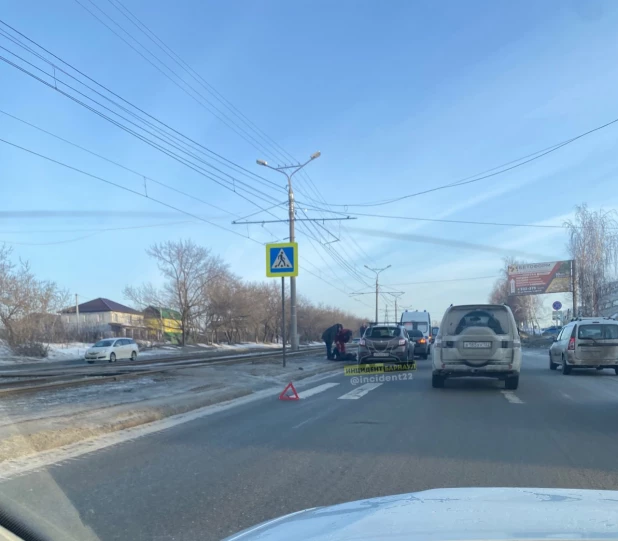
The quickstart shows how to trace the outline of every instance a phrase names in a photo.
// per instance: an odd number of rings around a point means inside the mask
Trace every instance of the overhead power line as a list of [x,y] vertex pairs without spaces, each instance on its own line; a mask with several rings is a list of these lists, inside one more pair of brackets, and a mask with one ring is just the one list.
[[424,281],[420,281],[400,283],[386,284],[392,287],[396,286],[419,285],[423,285],[439,283],[459,282],[464,281],[470,281],[490,279],[496,279],[500,277],[499,275],[493,275],[487,276],[472,277],[451,279],[437,280]]
[[[421,195],[435,192],[441,190],[465,185],[503,174],[507,172],[539,159],[593,133],[618,123],[618,118],[610,121],[562,142],[523,157],[493,168],[481,173],[453,182],[418,192],[378,202],[364,203],[332,204],[330,206],[341,207],[369,207],[380,206],[390,204]],[[305,204],[300,201],[299,204]],[[491,173],[487,172],[495,171]]]
[[[88,0],[97,10],[138,44],[168,70],[172,75],[167,73],[140,51],[126,39],[112,28],[79,0],[74,0],[80,6],[126,44],[152,66],[197,103],[209,112],[247,142],[253,147],[260,152],[266,152],[260,144],[255,138],[241,129],[235,122],[222,112],[200,92],[185,80],[173,69],[137,40],[109,15],[91,0]],[[182,81],[191,91],[179,84],[178,80]]]
[[[137,118],[155,130],[155,125],[159,125],[162,133],[163,129],[170,131],[169,136],[178,141],[183,140],[195,150],[199,149],[208,154],[210,159],[219,163],[235,169],[241,174],[264,182],[273,184],[270,180],[228,159],[175,129],[165,122],[147,112],[124,98],[106,86],[100,83],[68,62],[53,53],[4,21],[0,19],[0,23],[19,36],[95,85],[146,117],[151,120],[144,119],[135,113],[124,107],[117,102],[83,82],[24,43],[18,38],[0,30],[0,35],[29,52],[53,68],[54,72],[53,79],[57,79],[57,71],[62,73],[74,80],[127,113]],[[53,75],[45,74],[51,77]]]
[[209,224],[217,228],[260,244],[265,244],[249,236],[237,232],[203,218],[202,217],[186,211],[157,199],[155,199],[135,190],[72,166],[68,164],[44,155],[35,151],[0,138],[0,142],[41,158],[89,177],[142,197],[176,211],[180,212],[198,220]]
[[[170,47],[153,32],[147,25],[119,0],[107,0],[111,5],[156,46],[182,70],[186,73],[226,109],[233,116],[253,132],[258,138],[265,143],[266,148],[271,147],[275,154],[290,158],[295,161],[293,157],[288,153],[228,100],[186,62]],[[233,121],[215,105],[211,101],[207,102],[219,113],[229,120]],[[235,123],[233,124],[251,137],[243,127]],[[161,62],[160,58],[151,51],[148,52]],[[136,42],[138,41],[132,36]]]

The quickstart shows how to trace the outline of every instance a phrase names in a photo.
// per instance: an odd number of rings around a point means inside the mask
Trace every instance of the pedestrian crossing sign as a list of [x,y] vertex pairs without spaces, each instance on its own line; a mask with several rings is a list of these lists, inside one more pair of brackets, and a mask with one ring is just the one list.
[[266,273],[267,277],[293,277],[298,276],[298,245],[295,243],[279,243],[266,245]]

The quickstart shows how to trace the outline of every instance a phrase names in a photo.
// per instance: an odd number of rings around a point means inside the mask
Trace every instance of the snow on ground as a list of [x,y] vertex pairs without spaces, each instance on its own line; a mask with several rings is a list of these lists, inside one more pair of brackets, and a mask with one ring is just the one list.
[[47,360],[51,361],[64,360],[69,360],[83,358],[87,349],[93,345],[93,343],[75,342],[64,344],[50,344]]
[[[212,352],[237,352],[241,353],[247,350],[266,349],[280,349],[282,345],[275,343],[259,343],[248,342],[236,344],[206,344],[200,343],[183,347],[174,345],[160,345],[152,347],[140,347],[139,357],[163,356]],[[27,363],[68,361],[72,360],[83,359],[86,351],[94,343],[75,342],[65,343],[50,343],[48,357],[44,358],[23,357],[14,355],[6,344],[0,340],[0,365],[14,365]]]
[[0,399],[0,440],[3,427],[8,427],[26,420],[52,418],[65,415],[75,415],[81,412],[114,406],[120,404],[135,403],[146,400],[198,393],[216,392],[225,389],[250,389],[254,392],[281,385],[281,390],[290,381],[303,376],[340,366],[343,371],[343,364],[325,360],[323,355],[308,351],[307,356],[288,358],[286,368],[282,368],[280,360],[261,361],[254,363],[217,365],[196,367],[93,385],[48,390],[32,394],[23,394],[9,395]]

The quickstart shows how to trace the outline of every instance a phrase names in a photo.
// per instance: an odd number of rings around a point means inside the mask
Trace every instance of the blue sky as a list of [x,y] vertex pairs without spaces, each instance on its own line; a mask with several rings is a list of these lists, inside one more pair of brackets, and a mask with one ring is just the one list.
[[[377,207],[352,206],[413,193],[458,180],[555,144],[618,117],[615,101],[618,5],[612,1],[479,2],[401,1],[294,1],[174,2],[123,0],[124,4],[214,88],[282,148],[301,161],[318,149],[323,155],[307,167],[308,177],[329,205],[349,205],[348,211],[416,217],[561,225],[577,204],[618,208],[616,187],[618,126],[607,128],[538,160],[504,174],[461,187],[436,192]],[[38,275],[58,282],[85,300],[101,295],[121,302],[124,285],[158,280],[157,268],[144,252],[152,242],[188,238],[208,247],[228,261],[234,273],[249,280],[265,280],[263,246],[0,143],[0,180],[2,187],[0,240],[12,244],[16,255],[29,260]],[[364,266],[393,266],[381,275],[388,289],[406,291],[399,306],[429,310],[436,319],[450,303],[485,301],[494,280],[487,278],[458,282],[416,283],[497,275],[504,255],[511,254],[533,262],[567,257],[563,230],[428,223],[361,217],[355,221],[297,225],[302,260],[298,291],[316,302],[335,304],[369,317],[374,312],[371,294],[352,298],[344,292],[370,292],[372,279]],[[277,189],[234,171],[236,178],[251,184],[272,204],[284,202],[283,177],[255,164],[256,157],[278,162],[272,143],[261,139],[258,150],[186,94],[121,41],[74,0],[6,0],[1,19],[134,104],[227,159],[277,184]],[[286,225],[231,226],[232,219],[259,211],[256,206],[173,160],[1,61],[0,109],[228,211],[224,212],[149,182],[148,195],[264,243],[287,236]],[[0,137],[142,193],[144,179],[0,114]],[[111,0],[79,0],[102,18],[94,3],[166,61],[172,63],[114,8]],[[317,197],[305,175],[295,181],[298,204],[311,217],[327,216],[302,206]],[[230,118],[239,119],[185,74],[185,78]],[[413,240],[387,239],[383,232],[415,235]],[[463,242],[489,245],[500,252],[466,248]],[[30,57],[0,35],[0,46]],[[29,211],[56,211],[56,215],[34,216]],[[451,245],[438,244],[427,237],[452,240]],[[150,227],[101,232],[96,229]],[[246,195],[263,207],[269,204]]]

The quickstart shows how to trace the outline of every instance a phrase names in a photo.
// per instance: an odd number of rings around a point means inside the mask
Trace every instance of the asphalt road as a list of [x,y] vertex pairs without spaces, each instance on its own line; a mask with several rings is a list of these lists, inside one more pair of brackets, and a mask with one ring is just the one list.
[[[618,489],[618,376],[609,371],[581,371],[569,376],[549,371],[546,351],[526,351],[519,390],[505,393],[503,384],[489,380],[448,380],[445,389],[431,389],[429,361],[418,361],[419,368],[413,380],[384,383],[379,386],[352,387],[350,379],[340,375],[306,388],[332,383],[330,387],[296,402],[281,402],[274,397],[239,406],[29,474],[0,483],[0,493],[26,505],[57,525],[70,520],[67,505],[103,540],[218,539],[263,520],[305,508],[377,496],[442,487],[493,486],[560,487]],[[352,390],[359,398],[341,399]]]

